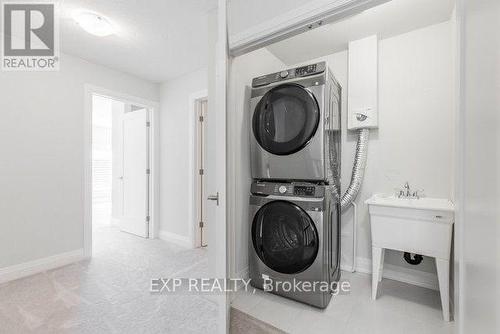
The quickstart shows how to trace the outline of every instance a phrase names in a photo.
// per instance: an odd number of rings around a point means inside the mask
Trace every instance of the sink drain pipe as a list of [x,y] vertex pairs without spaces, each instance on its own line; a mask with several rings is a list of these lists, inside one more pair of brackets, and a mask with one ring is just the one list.
[[423,260],[423,256],[419,254],[414,254],[414,256],[412,259],[412,254],[408,252],[404,252],[404,253],[403,257],[406,262],[412,265],[416,265],[420,264]]

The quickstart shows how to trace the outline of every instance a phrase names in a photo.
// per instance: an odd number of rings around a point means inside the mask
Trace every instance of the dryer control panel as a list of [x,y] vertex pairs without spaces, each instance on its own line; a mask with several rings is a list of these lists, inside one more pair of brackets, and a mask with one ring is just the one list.
[[305,77],[322,73],[326,70],[326,62],[321,62],[317,63],[299,67],[285,70],[278,72],[258,77],[252,80],[252,86],[253,88],[265,86],[269,84],[281,81],[288,80],[295,78]]

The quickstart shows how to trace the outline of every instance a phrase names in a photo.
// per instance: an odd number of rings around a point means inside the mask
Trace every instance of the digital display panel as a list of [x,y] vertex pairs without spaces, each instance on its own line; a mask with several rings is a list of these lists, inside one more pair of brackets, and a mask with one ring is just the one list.
[[316,73],[316,64],[312,65],[310,65],[298,68],[295,71],[296,76],[302,76],[314,73],[315,71]]
[[303,196],[314,196],[315,192],[315,187],[313,186],[295,186],[294,189],[294,195]]

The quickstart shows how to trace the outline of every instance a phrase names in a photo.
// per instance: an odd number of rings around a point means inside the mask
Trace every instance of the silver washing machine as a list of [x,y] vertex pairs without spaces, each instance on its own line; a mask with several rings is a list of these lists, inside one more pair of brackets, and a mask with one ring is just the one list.
[[253,79],[250,103],[250,116],[251,132],[250,139],[252,179],[326,181],[329,161],[328,156],[328,130],[332,130],[333,136],[333,147],[338,155],[335,160],[340,162],[340,108],[341,88],[324,61],[263,76]]
[[[324,309],[330,301],[331,290],[323,291],[319,288],[320,284],[331,286],[340,279],[340,208],[338,195],[334,199],[327,187],[329,186],[300,182],[285,183],[267,182],[254,182],[251,187],[250,208],[249,271],[252,286],[263,290],[266,283],[276,287],[270,292]],[[315,291],[300,289],[316,283]],[[298,282],[299,290],[287,289]]]

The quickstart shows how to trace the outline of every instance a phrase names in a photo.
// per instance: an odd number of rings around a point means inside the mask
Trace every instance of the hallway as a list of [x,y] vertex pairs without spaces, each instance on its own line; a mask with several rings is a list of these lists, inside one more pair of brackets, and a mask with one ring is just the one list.
[[186,250],[178,246],[155,239],[144,239],[119,231],[115,227],[97,226],[93,232],[94,252],[93,258],[57,269],[0,285],[0,321],[3,333],[135,333],[143,332],[152,333],[198,333],[215,331],[217,306],[205,296],[174,294],[153,295],[149,291],[151,278],[188,277],[206,277],[208,269],[207,251],[203,249]]

